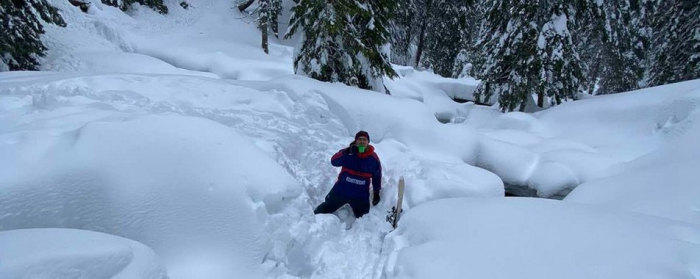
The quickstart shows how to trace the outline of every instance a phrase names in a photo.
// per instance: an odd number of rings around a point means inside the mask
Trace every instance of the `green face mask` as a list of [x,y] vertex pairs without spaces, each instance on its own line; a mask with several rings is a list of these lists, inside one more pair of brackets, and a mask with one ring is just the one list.
[[364,146],[358,146],[358,149],[359,153],[364,153],[366,151],[366,147]]

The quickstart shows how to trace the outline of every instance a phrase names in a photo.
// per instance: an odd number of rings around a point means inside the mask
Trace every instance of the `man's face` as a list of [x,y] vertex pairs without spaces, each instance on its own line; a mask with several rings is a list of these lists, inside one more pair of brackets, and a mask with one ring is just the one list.
[[356,141],[356,145],[360,146],[367,147],[369,143],[369,141],[366,137],[362,136],[359,136]]

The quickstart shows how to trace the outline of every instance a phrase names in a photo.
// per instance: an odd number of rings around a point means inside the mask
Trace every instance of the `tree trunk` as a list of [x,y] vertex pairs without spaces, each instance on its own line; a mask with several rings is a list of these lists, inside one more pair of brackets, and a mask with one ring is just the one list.
[[[525,112],[525,108],[526,109],[529,97],[526,96],[526,97],[522,99],[520,104],[519,111],[521,112]],[[528,94],[529,96],[529,93]]]
[[255,0],[247,0],[247,2],[243,2],[238,5],[238,8],[240,12],[242,12],[254,3]]
[[267,54],[269,54],[268,43],[268,26],[267,22],[263,22],[261,25],[262,41],[261,47],[262,45],[263,51]]
[[426,1],[425,13],[422,18],[421,27],[419,35],[419,40],[416,52],[416,54],[414,63],[414,67],[418,68],[421,56],[423,51],[424,45],[424,39],[427,26],[427,19],[430,15],[430,8],[432,4],[432,0],[427,0],[429,1]]
[[414,63],[414,68],[418,68],[420,60],[420,59],[422,55],[424,44],[424,37],[426,25],[426,21],[424,18],[422,21],[421,30],[419,36],[419,41],[417,47]]

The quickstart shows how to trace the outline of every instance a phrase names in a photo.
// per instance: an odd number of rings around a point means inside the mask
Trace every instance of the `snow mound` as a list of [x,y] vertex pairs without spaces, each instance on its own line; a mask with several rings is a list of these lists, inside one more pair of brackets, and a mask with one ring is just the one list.
[[450,78],[445,78],[427,71],[419,71],[415,70],[411,67],[393,65],[394,70],[400,75],[393,80],[385,79],[384,83],[394,97],[405,98],[416,100],[425,104],[441,122],[460,122],[466,117],[470,104],[461,104],[455,101],[455,99],[474,101],[472,94],[479,82],[471,78],[454,79]]
[[[666,142],[653,151],[637,159],[618,167],[616,175],[605,179],[592,181],[581,185],[567,197],[566,201],[600,205],[653,215],[700,225],[700,188],[696,185],[700,178],[700,159],[700,146],[696,143],[700,135],[700,124],[689,127],[683,133]],[[697,123],[700,113],[695,112],[685,118],[688,123]]]
[[630,161],[652,151],[662,143],[685,132],[694,123],[687,120],[688,116],[700,109],[700,80],[693,80],[611,95],[599,96],[579,101],[566,103],[535,114],[536,118],[550,130],[554,136],[561,136],[594,147],[599,152],[618,158],[622,161]]
[[224,79],[265,81],[274,78],[293,74],[292,60],[293,48],[281,45],[281,41],[271,33],[269,37],[269,53],[264,53],[260,46],[261,34],[248,20],[249,15],[239,13],[234,2],[224,1],[196,1],[188,1],[192,8],[185,10],[178,7],[173,9],[174,13],[162,19],[141,17],[139,19],[154,20],[156,24],[162,28],[162,32],[133,32],[129,37],[135,52],[154,57],[180,68],[210,73]]
[[684,274],[691,277],[700,275],[700,254],[696,253],[700,241],[700,227],[664,219],[549,200],[523,198],[479,199],[460,198],[440,200],[415,207],[404,216],[397,230],[388,235],[383,249],[386,259],[383,267],[385,278],[611,278],[674,278]]
[[[0,230],[42,227],[59,227],[95,230],[130,238],[148,245],[158,252],[169,267],[188,268],[188,264],[204,262],[207,270],[218,272],[211,278],[248,272],[255,273],[268,245],[265,230],[267,216],[285,205],[285,199],[299,194],[298,184],[285,170],[247,139],[225,126],[206,119],[171,115],[140,116],[116,113],[108,114],[99,110],[100,119],[93,120],[95,112],[88,111],[82,114],[71,113],[44,120],[38,119],[3,137],[5,144],[0,149],[3,155],[0,164],[12,170],[12,162],[20,162],[19,172],[1,176],[0,210]],[[54,123],[69,123],[80,120],[90,122],[75,129],[62,129]],[[174,271],[170,274],[174,277],[187,271]],[[35,150],[29,155],[20,151]]]
[[698,170],[700,166],[700,161],[696,160],[691,162],[650,168],[627,172],[621,175],[585,183],[579,186],[566,197],[565,201],[572,202],[598,205],[647,214],[690,223],[700,225],[700,187],[697,187],[697,181],[700,181],[700,174]]
[[[647,168],[659,164],[678,163],[697,158],[700,154],[694,142],[700,134],[696,130],[700,129],[697,119],[700,106],[700,81],[690,81],[619,94],[595,97],[566,104],[533,114],[513,112],[494,117],[486,108],[479,108],[476,118],[467,117],[465,124],[475,128],[483,135],[480,140],[476,165],[495,173],[512,189],[521,190],[525,188],[534,189],[539,197],[549,197],[564,194],[581,184],[619,174],[635,166]],[[486,120],[483,115],[488,115],[492,120]]]
[[394,186],[398,184],[397,178],[403,176],[407,185],[404,198],[404,209],[409,209],[413,206],[438,199],[461,197],[493,197],[504,196],[504,188],[502,180],[491,172],[463,163],[453,163],[423,159],[404,153],[395,153],[388,144],[381,144],[381,148],[385,154],[389,154],[388,159],[383,161],[385,166],[384,174],[391,178],[388,183],[383,195],[385,199],[389,199],[391,205],[396,204],[397,194]]
[[[62,68],[60,70],[65,71],[90,72],[91,73],[101,72],[106,73],[130,73],[153,74],[190,75],[209,77],[217,77],[213,74],[184,70],[176,67],[161,60],[141,54],[116,51],[111,53],[99,52],[82,52],[63,56],[56,59],[69,60],[58,63]],[[58,67],[51,70],[59,70]]]
[[34,278],[94,278],[137,279],[164,279],[168,278],[166,271],[154,252],[143,244],[127,239],[111,235],[83,230],[65,229],[27,229],[23,230],[0,231],[0,277],[5,279]]
[[512,112],[503,114],[493,120],[492,126],[494,129],[507,130],[517,130],[529,132],[535,134],[541,134],[546,133],[546,129],[544,125],[533,116],[530,114],[519,112]]

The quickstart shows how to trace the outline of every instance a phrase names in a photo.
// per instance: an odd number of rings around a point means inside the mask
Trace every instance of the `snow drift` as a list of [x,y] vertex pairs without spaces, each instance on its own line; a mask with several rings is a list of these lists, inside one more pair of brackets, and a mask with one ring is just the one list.
[[168,279],[165,268],[152,250],[141,243],[115,236],[89,231],[69,229],[27,229],[23,230],[0,231],[0,277],[7,279],[24,278],[99,278],[132,279]]
[[384,270],[386,278],[691,278],[700,275],[700,254],[697,249],[700,242],[700,228],[677,221],[551,200],[525,198],[479,199],[462,198],[440,200],[416,207],[406,214],[397,230],[388,235],[384,248],[386,259]]
[[[32,122],[34,126],[2,136],[4,141],[2,165],[17,172],[0,176],[3,194],[0,198],[0,228],[4,230],[40,227],[78,228],[104,232],[137,240],[153,248],[169,266],[187,266],[191,257],[223,274],[241,274],[241,270],[257,270],[268,242],[264,228],[268,211],[282,206],[285,197],[298,195],[298,187],[288,173],[248,140],[229,128],[208,120],[175,115],[143,116],[100,111],[96,114],[105,118],[92,121],[89,108],[84,115],[67,113],[59,108],[53,118]],[[77,119],[90,121],[76,129],[50,126],[57,121],[70,122]],[[33,150],[29,157],[22,150]],[[42,125],[52,127],[43,130]]]

